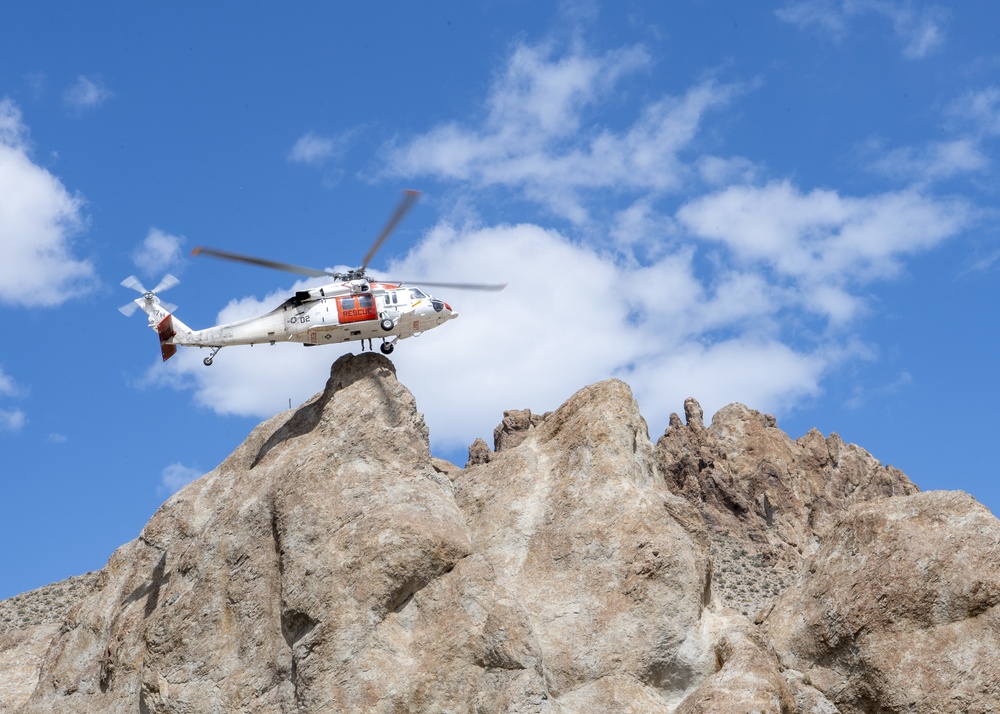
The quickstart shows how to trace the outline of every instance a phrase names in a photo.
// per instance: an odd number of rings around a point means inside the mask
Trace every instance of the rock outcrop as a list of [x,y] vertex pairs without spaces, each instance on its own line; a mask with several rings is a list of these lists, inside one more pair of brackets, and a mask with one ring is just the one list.
[[795,441],[777,427],[774,417],[734,403],[716,413],[709,427],[704,426],[702,409],[694,398],[685,401],[686,425],[673,413],[668,428],[656,445],[661,467],[672,490],[688,499],[701,513],[710,531],[736,540],[762,556],[767,563],[797,567],[803,558],[814,552],[823,534],[855,503],[915,493],[919,490],[900,470],[882,464],[861,447],[846,443],[835,433],[826,439],[815,428]]
[[669,491],[657,474],[645,424],[626,384],[610,380],[582,390],[546,419],[535,424],[514,447],[509,444],[487,464],[471,469],[456,483],[456,499],[467,520],[472,541],[493,572],[497,583],[527,615],[539,663],[543,664],[547,695],[571,711],[606,710],[615,702],[635,702],[638,711],[669,711],[670,704],[713,668],[714,657],[701,632],[701,615],[709,599],[708,543],[696,512]]
[[[478,439],[465,470],[431,457],[423,416],[385,357],[371,353],[338,359],[324,391],[305,405],[261,424],[221,466],[168,499],[135,540],[119,549],[63,624],[9,632],[0,639],[0,663],[33,657],[25,666],[0,668],[0,712],[410,712],[742,712],[1000,711],[996,657],[1000,595],[1000,522],[965,494],[919,493],[904,475],[836,437],[812,432],[793,442],[765,415],[731,404],[706,427],[697,401],[686,402],[687,425],[677,418],[654,447],[628,386],[614,379],[584,388],[551,414],[508,411],[494,435],[494,451]],[[717,588],[729,563],[718,554],[721,542],[739,545],[761,570],[782,568],[788,589],[768,591],[756,620],[726,606]]]
[[1000,549],[1000,522],[989,511],[962,492],[931,492],[854,506],[838,521],[795,585],[785,591],[762,622],[786,669],[802,672],[802,679],[821,691],[845,714],[872,712],[959,712],[977,714],[1000,711]]

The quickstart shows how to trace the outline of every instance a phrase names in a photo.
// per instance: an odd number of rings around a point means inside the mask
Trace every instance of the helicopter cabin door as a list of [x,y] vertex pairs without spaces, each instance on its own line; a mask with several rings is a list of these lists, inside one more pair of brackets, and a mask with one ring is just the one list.
[[373,295],[369,293],[340,297],[336,298],[339,324],[346,324],[369,320],[377,320],[378,314]]

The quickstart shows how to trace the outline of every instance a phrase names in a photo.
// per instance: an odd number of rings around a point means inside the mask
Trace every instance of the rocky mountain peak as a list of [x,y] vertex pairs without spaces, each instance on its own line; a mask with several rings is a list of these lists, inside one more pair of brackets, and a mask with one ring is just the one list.
[[[494,435],[494,451],[477,439],[465,469],[441,463],[429,454],[427,426],[388,358],[369,353],[337,359],[324,390],[304,405],[260,424],[218,468],[169,498],[135,540],[119,548],[63,623],[0,635],[0,661],[32,663],[0,672],[0,712],[396,712],[741,712],[994,711],[1000,709],[997,681],[1000,522],[964,494],[918,493],[908,478],[857,447],[813,431],[794,441],[769,416],[735,403],[717,412],[707,427],[699,402],[690,398],[654,446],[628,384],[612,379],[583,388],[553,412],[538,416],[527,409],[506,411]],[[755,619],[728,607],[722,593],[751,556],[762,571],[786,573],[789,581],[760,600]],[[963,675],[966,662],[976,662],[975,676]],[[721,555],[720,542],[736,546]]]
[[853,503],[918,492],[918,488],[901,471],[880,462],[859,446],[845,444],[836,432],[826,439],[815,429],[795,441],[777,427],[775,418],[734,402],[716,412],[708,429],[703,426],[701,407],[693,397],[685,400],[686,426],[673,414],[666,432],[657,442],[657,451],[668,486],[697,508],[711,531],[748,543],[770,563],[779,562],[793,566],[814,551],[824,531]]
[[395,367],[389,359],[377,353],[367,352],[359,355],[347,354],[338,359],[333,365],[324,390],[294,412],[280,414],[258,427],[237,451],[239,466],[257,467],[266,457],[277,458],[280,453],[300,453],[301,439],[329,436],[323,443],[331,455],[336,454],[342,460],[350,455],[369,461],[390,450],[400,457],[403,451],[409,451],[414,459],[427,459],[429,455],[428,430],[410,392],[397,380]]

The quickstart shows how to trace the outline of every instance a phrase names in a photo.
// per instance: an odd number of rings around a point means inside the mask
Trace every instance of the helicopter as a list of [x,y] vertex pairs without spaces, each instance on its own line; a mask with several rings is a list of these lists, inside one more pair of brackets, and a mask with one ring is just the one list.
[[161,302],[158,294],[178,284],[178,279],[168,274],[150,291],[133,275],[121,282],[122,286],[138,291],[142,295],[118,309],[128,317],[141,308],[148,316],[148,325],[158,334],[162,359],[166,361],[176,353],[179,345],[211,349],[203,364],[209,367],[222,347],[293,342],[309,346],[357,341],[371,345],[373,340],[382,339],[378,349],[387,356],[392,353],[398,341],[419,335],[458,317],[458,313],[447,303],[429,294],[424,287],[496,291],[504,289],[507,284],[455,283],[423,282],[421,288],[410,281],[373,279],[366,274],[367,266],[388,237],[419,197],[419,191],[405,190],[402,198],[386,225],[377,236],[359,267],[343,273],[304,267],[206,247],[195,247],[191,255],[204,255],[276,269],[311,277],[333,277],[333,282],[318,287],[297,291],[270,312],[256,317],[196,330],[190,328],[174,315],[177,306]]

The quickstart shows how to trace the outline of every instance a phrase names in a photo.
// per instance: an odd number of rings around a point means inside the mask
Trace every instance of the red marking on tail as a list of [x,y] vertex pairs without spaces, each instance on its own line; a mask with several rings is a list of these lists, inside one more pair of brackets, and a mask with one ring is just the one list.
[[168,314],[157,326],[156,330],[159,336],[162,359],[165,362],[177,352],[177,345],[166,342],[175,336],[176,332],[173,325],[172,315]]

